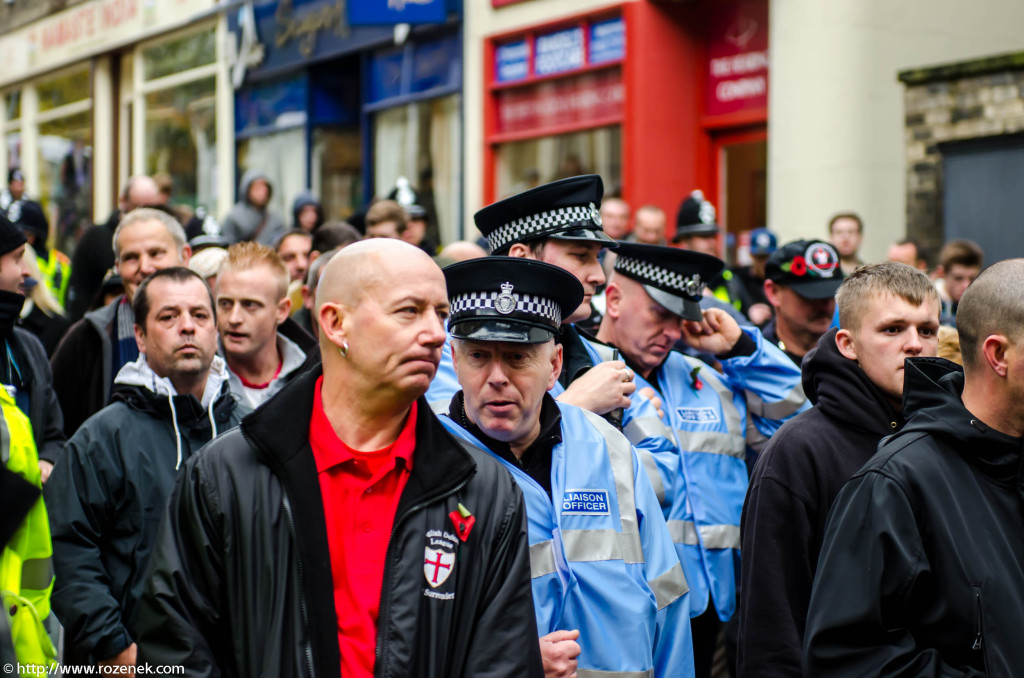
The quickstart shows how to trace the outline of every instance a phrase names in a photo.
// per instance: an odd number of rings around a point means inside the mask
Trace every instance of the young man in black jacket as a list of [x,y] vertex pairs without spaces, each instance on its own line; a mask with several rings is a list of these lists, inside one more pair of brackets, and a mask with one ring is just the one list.
[[980,275],[962,296],[957,315],[964,369],[944,360],[919,358],[907,361],[903,409],[908,420],[902,431],[883,442],[875,456],[850,480],[836,498],[826,532],[808,614],[803,663],[806,676],[1015,676],[1024,668],[1024,646],[1019,638],[1024,621],[1024,523],[1021,516],[1022,466],[1024,454],[1024,258],[999,262]]
[[136,654],[136,616],[146,568],[156,537],[156,530],[181,465],[216,435],[237,425],[239,418],[224,362],[216,353],[217,336],[212,295],[201,277],[188,269],[177,267],[154,272],[137,290],[134,298],[135,332],[141,356],[118,371],[111,404],[87,420],[67,444],[44,490],[50,517],[56,578],[51,603],[67,634],[69,649],[66,658],[75,663],[133,666]]
[[901,402],[904,358],[937,354],[939,298],[927,276],[904,264],[888,262],[861,268],[844,281],[837,294],[841,329],[828,331],[803,361],[803,389],[815,406],[783,425],[766,446],[752,474],[741,522],[742,548],[738,652],[739,675],[752,677],[801,676],[800,657],[811,588],[830,507],[841,486],[875,453],[879,440],[902,427]]
[[436,370],[445,338],[444,323],[449,307],[443,274],[424,252],[400,240],[376,239],[351,245],[330,260],[317,289],[322,367],[306,370],[231,432],[189,462],[174,492],[159,537],[140,614],[140,662],[185,666],[190,676],[337,676],[344,665],[346,676],[541,676],[542,671],[532,599],[524,498],[507,471],[485,452],[465,449],[440,425],[423,396]]

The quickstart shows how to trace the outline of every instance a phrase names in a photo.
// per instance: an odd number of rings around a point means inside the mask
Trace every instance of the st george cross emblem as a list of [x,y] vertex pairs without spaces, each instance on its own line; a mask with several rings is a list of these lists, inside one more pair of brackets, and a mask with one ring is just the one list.
[[497,297],[495,301],[495,309],[501,314],[505,315],[510,313],[516,308],[516,300],[512,294],[513,286],[510,282],[501,283],[501,292]]
[[438,549],[434,549],[428,546],[425,549],[424,573],[426,579],[431,588],[436,588],[445,582],[450,575],[454,565],[455,557],[454,553]]

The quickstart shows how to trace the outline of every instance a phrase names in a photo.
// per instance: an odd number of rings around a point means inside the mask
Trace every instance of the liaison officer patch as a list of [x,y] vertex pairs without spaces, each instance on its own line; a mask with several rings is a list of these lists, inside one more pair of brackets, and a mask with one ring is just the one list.
[[566,489],[564,494],[561,513],[569,515],[610,515],[609,500],[607,490],[587,489]]

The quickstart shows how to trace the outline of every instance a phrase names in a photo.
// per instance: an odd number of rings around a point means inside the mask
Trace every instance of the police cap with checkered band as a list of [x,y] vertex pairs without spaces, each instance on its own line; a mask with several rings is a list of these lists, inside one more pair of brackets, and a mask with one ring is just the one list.
[[663,246],[634,243],[620,243],[614,267],[615,272],[641,283],[653,300],[683,319],[699,321],[703,318],[699,304],[706,283],[717,277],[724,268],[724,263],[718,258],[698,252]]
[[534,260],[512,257],[497,256],[470,260],[453,264],[444,269],[451,309],[448,324],[449,333],[454,338],[477,341],[535,344],[549,341],[559,330],[562,319],[572,314],[582,303],[584,292],[582,285],[573,275],[558,267]]
[[483,208],[474,215],[475,224],[488,241],[491,254],[506,254],[512,245],[547,238],[597,242],[605,247],[616,247],[616,242],[604,233],[599,210],[603,193],[603,183],[599,175],[583,175],[556,181],[536,187]]

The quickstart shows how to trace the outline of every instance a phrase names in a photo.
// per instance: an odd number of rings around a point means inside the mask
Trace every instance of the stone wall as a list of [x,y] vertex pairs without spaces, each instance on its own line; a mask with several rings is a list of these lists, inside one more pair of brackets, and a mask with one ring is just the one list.
[[942,143],[980,139],[1024,132],[1024,52],[1015,54],[951,65],[901,72],[898,78],[904,83],[906,167],[907,236],[919,242],[930,255],[932,265],[944,238],[943,213]]

